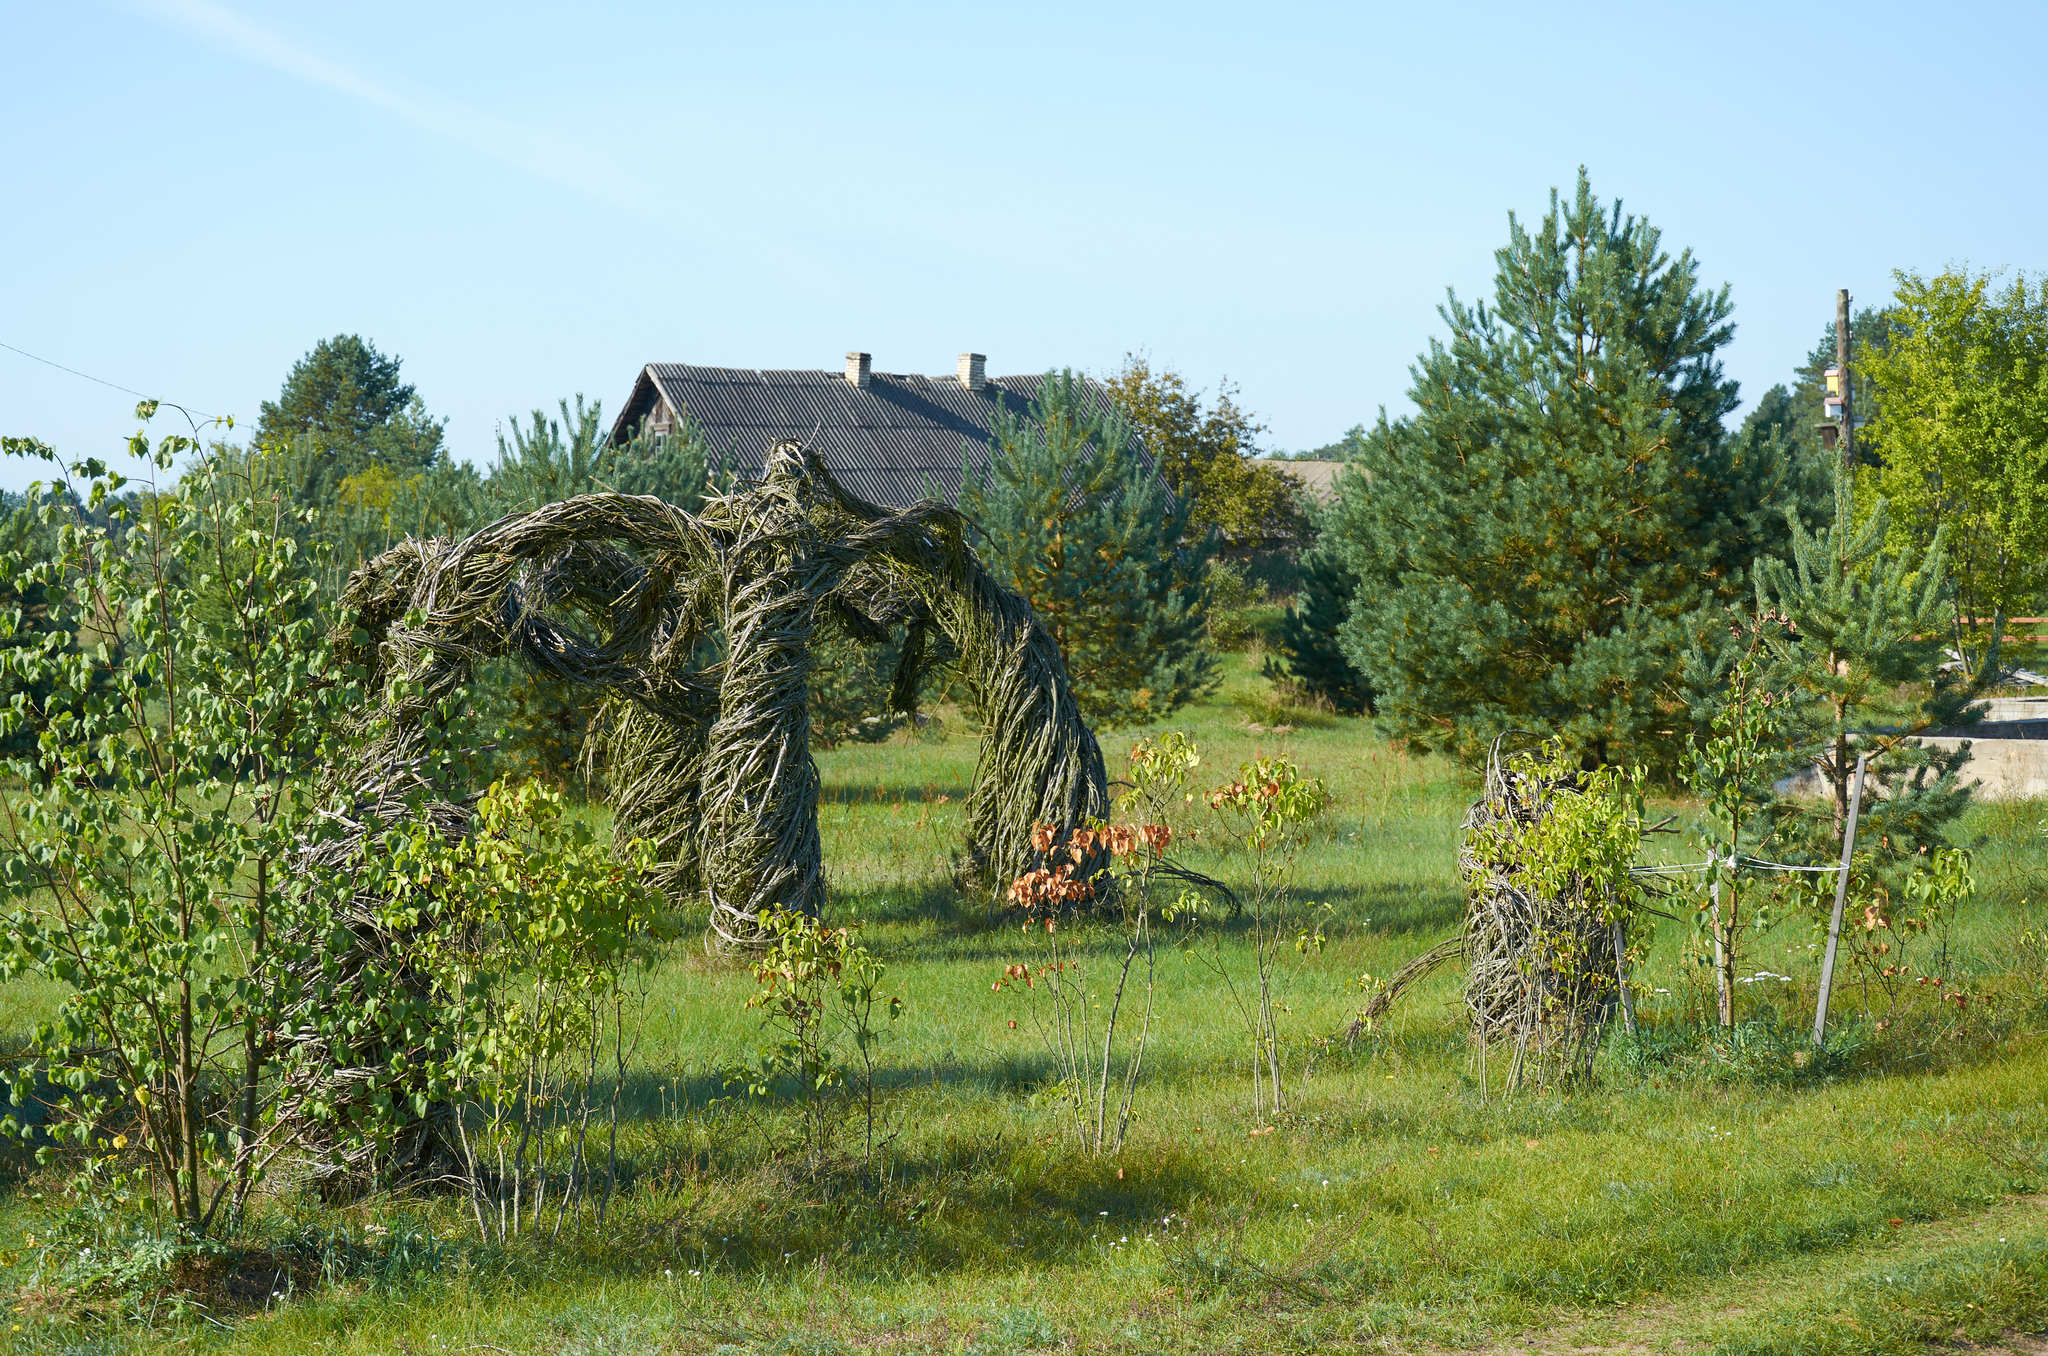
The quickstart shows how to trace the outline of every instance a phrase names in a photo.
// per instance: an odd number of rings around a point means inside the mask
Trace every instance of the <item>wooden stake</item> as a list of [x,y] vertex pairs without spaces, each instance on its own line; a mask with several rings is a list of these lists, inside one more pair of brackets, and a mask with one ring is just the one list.
[[1858,752],[1848,814],[1844,830],[1841,859],[1827,942],[1823,960],[1812,1041],[1817,1047],[1823,1044],[1833,976],[1844,912],[1856,832],[1868,761],[1868,753]]
[[1622,919],[1617,915],[1612,924],[1617,986],[1624,1019],[1624,1030],[1632,1036],[1637,1032],[1636,1018],[1626,970],[1626,930]]
[[1714,966],[1716,978],[1717,1014],[1719,1023],[1723,1028],[1732,1027],[1732,988],[1726,937],[1724,933],[1721,906],[1721,882],[1718,877],[1710,884],[1711,920],[1714,945]]

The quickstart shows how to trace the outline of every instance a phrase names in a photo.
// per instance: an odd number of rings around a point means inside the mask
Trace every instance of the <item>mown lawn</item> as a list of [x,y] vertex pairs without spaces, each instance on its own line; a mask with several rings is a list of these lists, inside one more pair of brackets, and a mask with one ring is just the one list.
[[[630,1178],[605,1220],[494,1248],[474,1243],[453,1201],[381,1200],[334,1211],[281,1194],[261,1229],[332,1260],[286,1295],[202,1314],[103,1315],[83,1324],[16,1259],[15,1349],[403,1352],[1274,1351],[1493,1348],[1863,1352],[2048,1328],[2048,1116],[2048,1006],[2020,932],[2048,927],[2042,806],[1980,807],[1968,825],[1983,889],[1956,942],[1966,984],[1997,999],[1964,1012],[1918,996],[1881,1031],[1855,982],[1841,987],[1835,1052],[1807,1057],[1816,930],[1798,913],[1758,940],[1746,968],[1791,976],[1745,986],[1736,1039],[1706,1039],[1704,972],[1684,956],[1685,929],[1661,924],[1644,967],[1643,1037],[1609,1040],[1594,1088],[1502,1098],[1480,1083],[1449,970],[1409,993],[1384,1027],[1347,1041],[1363,974],[1382,976],[1456,927],[1462,905],[1453,862],[1471,779],[1448,764],[1395,752],[1363,722],[1275,711],[1249,668],[1185,720],[1217,779],[1252,752],[1286,751],[1332,786],[1334,810],[1301,863],[1303,893],[1330,906],[1327,946],[1284,968],[1294,1110],[1272,1121],[1251,1117],[1244,1043],[1213,966],[1246,975],[1243,931],[1222,919],[1161,956],[1154,1034],[1131,1141],[1114,1161],[1078,1154],[1045,1090],[1049,1065],[1020,995],[990,989],[1023,940],[1009,921],[949,886],[975,747],[964,730],[827,753],[822,821],[838,919],[857,920],[909,1007],[885,1048],[882,1181],[798,1173],[785,1154],[787,1114],[726,1099],[718,1075],[759,1041],[747,970],[678,943],[648,983],[620,1141]],[[40,1227],[35,1178],[16,1185],[0,1219],[0,1241]],[[50,996],[0,991],[0,1024],[16,1032]],[[1189,862],[1227,878],[1237,865],[1197,845]],[[1116,767],[1132,735],[1104,739]],[[1657,852],[1686,855],[1683,837],[1657,840]]]

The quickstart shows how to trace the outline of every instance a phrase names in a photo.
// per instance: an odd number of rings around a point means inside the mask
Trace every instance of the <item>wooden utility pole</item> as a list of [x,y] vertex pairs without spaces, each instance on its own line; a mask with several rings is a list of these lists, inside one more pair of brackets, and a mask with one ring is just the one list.
[[1841,413],[1839,443],[1843,466],[1846,470],[1854,465],[1853,411],[1851,401],[1851,376],[1850,295],[1848,289],[1838,289],[1836,321],[1836,363],[1840,370],[1840,397]]

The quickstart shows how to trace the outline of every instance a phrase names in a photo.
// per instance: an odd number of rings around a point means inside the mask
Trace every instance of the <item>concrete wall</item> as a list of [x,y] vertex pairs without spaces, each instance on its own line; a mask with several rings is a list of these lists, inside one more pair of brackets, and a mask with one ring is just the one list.
[[[1963,782],[1976,784],[1976,797],[1987,800],[2005,800],[2048,796],[2048,728],[2027,738],[1978,738],[1969,740],[1971,757],[1958,774]],[[1957,738],[1928,736],[1918,742],[1931,747],[1950,751],[1965,741]]]
[[[1993,715],[2005,718],[1987,728],[1991,734],[2006,737],[1986,737],[1981,734],[1969,737],[1925,736],[1916,742],[1938,749],[1951,750],[1968,741],[1971,757],[1958,774],[1963,782],[1975,786],[1977,797],[1988,801],[2048,797],[2048,719],[2016,720],[2002,710]],[[1817,773],[1809,769],[1778,783],[1774,789],[1781,795],[1814,798],[1827,793]],[[1881,760],[1871,779],[1880,790],[1883,784]]]

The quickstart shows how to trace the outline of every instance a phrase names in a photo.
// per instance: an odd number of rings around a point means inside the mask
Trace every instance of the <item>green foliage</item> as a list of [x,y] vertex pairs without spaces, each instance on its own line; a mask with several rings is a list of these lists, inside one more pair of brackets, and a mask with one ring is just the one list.
[[1796,718],[1791,692],[1774,684],[1767,648],[1770,629],[1783,623],[1760,618],[1742,628],[1749,641],[1728,676],[1726,697],[1713,708],[1706,738],[1689,740],[1688,786],[1706,804],[1708,823],[1702,842],[1707,854],[1706,892],[1696,915],[1711,943],[1719,1025],[1726,1028],[1734,1025],[1734,998],[1741,946],[1748,933],[1769,926],[1764,905],[1783,890],[1773,878],[1741,877],[1742,857],[1761,848],[1768,830],[1767,811],[1774,801],[1773,785],[1787,770],[1787,729]]
[[1627,944],[1647,891],[1634,872],[1647,822],[1644,807],[1645,769],[1605,765],[1586,770],[1560,740],[1508,756],[1500,782],[1489,773],[1487,806],[1468,818],[1468,839],[1460,860],[1473,903],[1466,930],[1467,996],[1482,1043],[1509,1046],[1506,1086],[1511,1092],[1524,1082],[1581,1081],[1588,1077],[1617,998],[1632,1013],[1624,983]]
[[1208,635],[1217,651],[1239,652],[1263,636],[1263,614],[1272,606],[1270,592],[1265,582],[1257,578],[1242,563],[1218,558],[1210,560],[1205,575],[1205,586],[1208,597]]
[[[715,1097],[714,1070],[753,1051],[759,1030],[739,1004],[753,981],[685,940],[665,947],[648,984],[618,1130],[622,1180],[603,1222],[576,1219],[500,1244],[467,1243],[460,1191],[326,1208],[294,1193],[261,1193],[243,1245],[275,1244],[297,1285],[273,1285],[258,1253],[232,1272],[254,1314],[212,1288],[183,1316],[162,1292],[101,1321],[77,1323],[52,1286],[35,1173],[0,1199],[0,1283],[23,1308],[0,1323],[0,1348],[148,1353],[182,1347],[276,1353],[443,1343],[515,1350],[730,1345],[769,1351],[1027,1345],[1028,1315],[1076,1348],[1246,1352],[1370,1331],[1396,1347],[1633,1344],[1656,1351],[1711,1337],[1759,1351],[1892,1349],[1969,1324],[1978,1341],[2037,1325],[2048,1235],[2034,1191],[2048,1176],[2039,1093],[2048,1075],[2041,1016],[2006,952],[2022,920],[2039,930],[2040,807],[1978,805],[1959,832],[1976,839],[1980,902],[1956,918],[1958,973],[1998,990],[1988,1021],[1916,990],[1905,1020],[1876,1033],[1851,984],[1837,989],[1844,1042],[1811,1053],[1811,933],[1786,926],[1760,940],[1755,961],[1801,981],[1745,986],[1745,1020],[1724,1040],[1684,1019],[1682,928],[1644,914],[1635,983],[1649,1064],[1624,1062],[1635,1044],[1610,1036],[1601,1091],[1504,1099],[1479,1095],[1454,974],[1438,974],[1353,1048],[1315,1045],[1312,1073],[1272,1135],[1247,1135],[1242,1031],[1202,972],[1162,945],[1153,1026],[1130,1136],[1114,1159],[1080,1156],[1045,1088],[1053,1076],[1030,1014],[1040,991],[989,993],[991,952],[1018,959],[1016,921],[960,904],[931,845],[961,818],[977,741],[967,729],[927,741],[821,754],[837,904],[867,920],[858,935],[925,1019],[897,1023],[880,1059],[888,1169],[860,1192],[822,1188],[791,1171],[788,1109]],[[1464,916],[1454,859],[1471,777],[1450,763],[1391,748],[1363,721],[1332,719],[1288,736],[1289,754],[1329,785],[1334,803],[1300,858],[1303,886],[1334,906],[1323,953],[1304,957],[1281,1026],[1291,1041],[1342,1030],[1357,1008],[1346,981],[1363,969],[1386,975]],[[1259,684],[1236,665],[1225,692],[1179,717],[1212,769],[1255,757],[1274,737],[1246,731],[1232,697]],[[1214,838],[1174,838],[1175,861],[1236,881]],[[1251,983],[1250,946],[1235,926],[1208,929],[1237,983]],[[57,995],[10,983],[8,1035]],[[1186,1304],[1132,1304],[1174,1286]],[[1658,855],[1699,855],[1653,838]]]
[[[310,1122],[290,1096],[291,1036],[340,1037],[349,1017],[323,998],[329,980],[314,945],[332,930],[334,882],[293,874],[291,857],[332,831],[307,783],[335,755],[334,728],[360,695],[336,669],[311,606],[316,585],[289,529],[304,513],[219,461],[202,461],[174,493],[149,496],[118,533],[49,501],[40,506],[44,544],[6,559],[4,572],[44,600],[48,624],[37,642],[4,652],[17,701],[1,720],[8,735],[34,730],[34,746],[8,763],[20,785],[0,837],[7,940],[0,976],[62,984],[65,996],[55,1016],[34,1030],[30,1062],[14,1069],[13,1105],[27,1106],[32,1074],[49,1084],[44,1161],[64,1147],[80,1201],[133,1190],[188,1240],[235,1231],[254,1189]],[[136,434],[129,452],[166,470],[195,440]],[[73,469],[92,483],[85,504],[105,505],[123,482],[90,462]]]
[[1511,217],[1509,244],[1499,252],[1493,305],[1445,304],[1449,342],[1433,342],[1415,368],[1413,419],[1379,424],[1355,458],[1328,535],[1361,581],[1342,642],[1399,734],[1473,759],[1506,727],[1557,737],[1596,761],[1639,762],[1668,772],[1676,714],[1662,694],[1703,611],[1735,595],[1757,550],[1781,534],[1779,502],[1794,468],[1742,465],[1721,426],[1737,397],[1717,358],[1731,333],[1727,292],[1705,292],[1691,253],[1668,257],[1653,226],[1599,203],[1582,173],[1573,199],[1557,198],[1533,232]]
[[1602,922],[1628,921],[1643,898],[1642,886],[1633,873],[1647,822],[1644,810],[1645,772],[1640,768],[1625,769],[1612,765],[1583,770],[1564,747],[1554,741],[1533,752],[1516,755],[1512,762],[1518,776],[1558,788],[1546,803],[1546,813],[1525,822],[1508,819],[1492,821],[1475,833],[1475,855],[1486,860],[1514,861],[1519,879],[1533,892],[1546,898],[1576,898]]
[[[416,1115],[428,1100],[453,1102],[474,1220],[484,1238],[504,1238],[538,1224],[550,1203],[558,1213],[583,1205],[599,1172],[592,1164],[591,1124],[600,1069],[622,1078],[630,1035],[625,1026],[628,980],[651,960],[653,943],[673,934],[662,895],[645,880],[651,857],[644,842],[613,849],[544,782],[497,783],[480,798],[470,833],[450,843],[425,822],[393,835],[364,883],[383,897],[381,927],[405,940],[405,965],[419,981],[407,1002],[392,1004],[397,985],[374,985],[368,1019],[392,1029],[435,1029],[432,1054],[412,1069]],[[617,1170],[609,1161],[601,1174],[608,1194]]]
[[1302,484],[1283,468],[1256,459],[1256,437],[1264,429],[1236,404],[1234,388],[1226,381],[1207,410],[1179,373],[1166,368],[1155,371],[1146,358],[1130,353],[1121,370],[1104,384],[1109,396],[1119,406],[1171,489],[1194,504],[1188,526],[1199,535],[1215,528],[1235,551],[1297,545],[1307,535],[1308,525],[1301,506]]
[[889,736],[902,722],[903,714],[890,709],[896,673],[904,642],[900,628],[882,645],[867,644],[837,619],[822,616],[812,639],[812,661],[807,687],[813,747],[828,748],[847,741],[876,742]]
[[859,943],[854,927],[828,927],[809,915],[781,909],[762,916],[763,949],[753,962],[756,987],[746,1006],[761,1013],[769,1038],[751,1066],[728,1073],[727,1082],[742,1085],[752,1098],[776,1096],[783,1084],[795,1085],[803,1157],[814,1168],[822,1166],[835,1147],[844,1099],[850,1099],[861,1123],[863,1164],[871,1167],[876,1146],[876,1055],[889,1027],[902,1016],[902,997],[881,995],[887,967]]
[[1995,292],[1991,277],[1952,271],[1929,278],[1900,272],[1889,341],[1860,360],[1877,396],[1871,431],[1883,451],[1878,487],[1892,506],[1894,538],[1923,550],[1941,534],[1953,583],[1952,638],[1974,676],[1994,665],[2004,619],[2036,609],[2048,584],[2048,278],[2031,285],[2023,275]]
[[[24,570],[12,570],[0,579],[0,614],[9,620],[0,634],[0,652],[41,649],[56,628],[51,613],[49,591]],[[36,503],[0,490],[0,559],[24,562],[46,559],[54,549],[54,537]],[[47,705],[51,688],[49,680],[38,675],[18,675],[14,667],[0,660],[0,707],[39,711]],[[19,757],[33,752],[39,733],[27,720],[19,720],[0,735],[0,756]]]
[[1784,845],[1812,862],[1830,862],[1845,826],[1857,753],[1874,754],[1885,793],[1865,796],[1859,835],[1890,866],[1943,839],[1949,825],[1968,805],[1968,790],[1957,782],[1966,751],[1945,752],[1878,736],[1911,730],[1970,725],[1969,689],[1939,673],[1939,632],[1950,601],[1941,532],[1923,549],[1890,547],[1888,504],[1879,498],[1858,522],[1851,471],[1837,471],[1832,522],[1816,534],[1794,521],[1788,557],[1760,563],[1755,581],[1759,615],[1784,623],[1760,632],[1797,706],[1783,738],[1814,767],[1827,791],[1823,816],[1800,823],[1798,802],[1781,802],[1774,831]]
[[1775,484],[1777,514],[1767,513],[1753,525],[1756,558],[1784,555],[1790,548],[1790,527],[1797,526],[1810,532],[1822,529],[1830,519],[1834,475],[1840,466],[1840,457],[1822,447],[1812,422],[1818,419],[1818,404],[1810,420],[1802,409],[1804,390],[1798,397],[1779,384],[1766,391],[1729,440],[1730,472],[1740,479]]
[[1910,869],[1897,881],[1861,865],[1865,854],[1859,850],[1857,869],[1851,875],[1840,942],[1846,969],[1836,986],[1853,985],[1877,1032],[1908,1021],[1937,1028],[1966,1022],[1989,1002],[1981,973],[1968,975],[1954,944],[1958,921],[1979,890],[1969,850],[1940,846],[1910,857]]
[[700,428],[685,415],[671,433],[657,435],[644,431],[610,452],[610,473],[621,493],[653,495],[686,512],[695,512],[709,496],[730,489],[730,475],[706,444]]
[[1096,726],[1168,714],[1215,685],[1217,669],[1206,635],[1207,609],[1201,586],[1204,551],[1188,543],[1191,508],[1168,492],[1133,443],[1129,418],[1070,372],[1047,373],[1028,417],[998,409],[985,468],[976,472],[974,448],[968,449],[960,507],[979,532],[977,550],[988,570],[1021,592],[1058,644],[1083,717]]
[[608,449],[601,425],[602,402],[586,403],[581,393],[577,393],[573,412],[567,399],[559,401],[559,420],[536,408],[524,428],[516,415],[509,420],[510,437],[501,430],[497,436],[497,457],[487,483],[495,515],[525,511],[605,488]]
[[323,597],[338,598],[350,570],[410,536],[422,539],[462,536],[488,522],[490,511],[484,480],[469,463],[443,462],[408,474],[375,462],[342,481],[318,520],[318,535],[331,546],[331,561],[323,577]]
[[1351,714],[1374,711],[1374,696],[1370,684],[1352,663],[1341,644],[1340,633],[1360,583],[1341,552],[1317,546],[1303,557],[1298,590],[1282,621],[1279,647],[1287,676],[1307,692],[1328,702],[1337,711]]
[[321,341],[292,367],[276,401],[263,401],[253,441],[257,446],[303,448],[298,463],[303,476],[294,496],[301,506],[324,507],[332,503],[342,482],[376,464],[402,477],[424,472],[443,462],[443,421],[429,417],[413,386],[401,379],[402,362],[355,335],[338,335]]
[[602,402],[589,402],[579,392],[572,407],[568,399],[558,401],[559,419],[535,408],[526,426],[515,416],[510,421],[510,436],[499,433],[497,458],[487,484],[494,515],[524,511],[584,494],[612,491],[653,495],[686,512],[696,512],[707,495],[724,487],[725,475],[713,460],[699,428],[686,417],[675,431],[665,435],[641,434],[622,444],[610,443],[602,426]]

